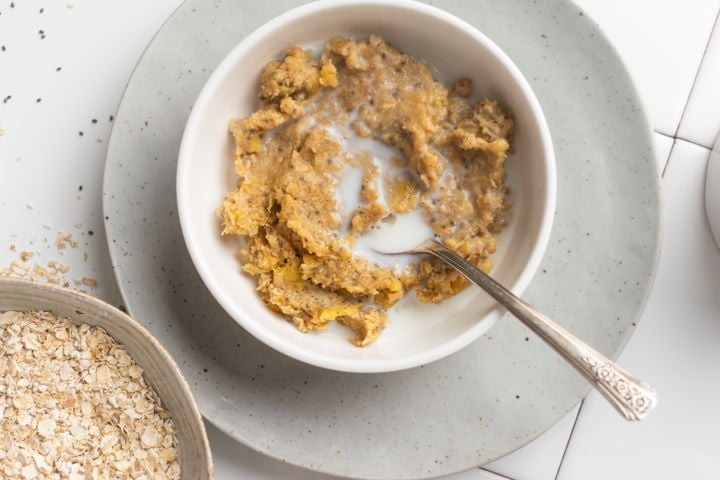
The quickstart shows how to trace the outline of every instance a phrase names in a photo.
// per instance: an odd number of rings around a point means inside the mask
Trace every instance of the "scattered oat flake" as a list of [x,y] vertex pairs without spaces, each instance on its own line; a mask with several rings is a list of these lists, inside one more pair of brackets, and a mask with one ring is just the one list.
[[56,260],[50,260],[47,264],[49,268],[53,269],[55,271],[62,273],[67,273],[70,271],[70,267]]
[[38,479],[63,479],[74,480],[122,478],[162,480],[179,480],[182,474],[177,460],[177,441],[176,428],[168,411],[164,409],[157,394],[144,380],[142,368],[135,363],[124,346],[117,343],[104,329],[86,324],[77,325],[66,319],[47,312],[8,312],[0,313],[0,449],[0,478],[29,480]]
[[34,204],[30,202],[31,203],[27,203],[26,206],[29,209],[34,209]]
[[46,264],[38,263],[31,266],[20,259],[16,259],[7,267],[0,267],[0,277],[4,277],[21,279],[58,285],[64,285],[67,283],[64,275],[70,271],[69,267],[56,260],[49,260]]
[[65,250],[69,246],[73,248],[77,248],[78,242],[74,240],[71,233],[65,232],[59,232],[56,241],[56,246],[58,251]]
[[[14,278],[69,287],[71,282],[81,290],[87,291],[83,287],[97,288],[97,282],[95,278],[91,277],[84,277],[77,279],[68,281],[67,275],[71,271],[70,267],[57,260],[50,260],[45,263],[40,262],[30,263],[30,258],[39,256],[40,252],[19,251],[18,259],[12,261],[9,266],[5,267],[0,264],[0,277]],[[10,246],[10,250],[17,251],[18,247],[14,244]],[[87,252],[83,252],[83,257],[86,262],[88,256]],[[0,480],[2,480],[2,472],[0,469]],[[2,408],[0,408],[0,418],[2,414]],[[0,443],[0,456],[2,451]],[[0,395],[3,393],[0,387]]]

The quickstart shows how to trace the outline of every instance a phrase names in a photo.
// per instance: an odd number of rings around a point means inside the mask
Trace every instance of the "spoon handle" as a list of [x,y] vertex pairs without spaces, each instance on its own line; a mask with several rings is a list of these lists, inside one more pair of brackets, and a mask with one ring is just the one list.
[[657,402],[655,390],[630,374],[572,334],[554,321],[540,312],[438,241],[433,240],[414,251],[431,254],[449,264],[488,293],[557,351],[562,356],[602,394],[627,420],[641,420],[653,409]]

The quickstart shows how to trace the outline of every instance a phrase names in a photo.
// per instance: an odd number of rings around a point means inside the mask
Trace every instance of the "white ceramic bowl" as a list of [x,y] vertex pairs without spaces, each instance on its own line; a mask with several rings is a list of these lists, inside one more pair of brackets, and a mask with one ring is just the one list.
[[165,407],[170,413],[176,428],[178,443],[178,462],[183,480],[213,480],[215,476],[209,444],[202,418],[190,388],[174,360],[153,336],[138,323],[116,308],[96,298],[72,289],[15,279],[0,278],[0,312],[11,311],[48,311],[67,318],[75,324],[83,323],[103,328],[117,341],[125,346],[132,357],[144,370],[144,378],[156,391]]
[[252,335],[277,350],[309,364],[347,372],[379,372],[399,370],[425,364],[454,353],[485,333],[505,311],[474,287],[455,300],[452,309],[429,306],[415,315],[391,319],[388,326],[376,342],[365,348],[357,348],[348,341],[349,331],[334,326],[322,333],[303,334],[265,306],[255,291],[255,280],[241,273],[236,240],[220,237],[220,224],[216,212],[225,192],[232,189],[235,181],[231,160],[232,140],[226,129],[229,118],[246,116],[258,108],[259,74],[269,60],[280,57],[292,45],[319,46],[336,33],[361,37],[376,33],[401,50],[426,61],[446,80],[470,77],[479,96],[497,99],[513,113],[516,125],[512,154],[506,165],[514,205],[512,223],[502,234],[492,276],[521,295],[538,267],[549,238],[555,206],[556,183],[554,155],[549,131],[538,101],[517,67],[494,43],[470,25],[440,9],[410,1],[348,0],[324,0],[291,10],[260,27],[232,50],[211,76],[196,101],[186,127],[179,155],[177,178],[177,195],[180,221],[188,250],[205,284],[225,310]]

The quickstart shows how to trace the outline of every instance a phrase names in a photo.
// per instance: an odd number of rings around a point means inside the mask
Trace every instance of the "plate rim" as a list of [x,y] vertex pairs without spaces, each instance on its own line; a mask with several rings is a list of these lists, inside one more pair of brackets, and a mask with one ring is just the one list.
[[[622,69],[620,73],[625,78],[628,88],[627,93],[638,110],[638,118],[641,122],[649,157],[654,160],[656,156],[656,149],[653,139],[654,132],[649,121],[647,103],[640,94],[636,83],[631,75],[626,63],[604,29],[582,8],[572,0],[556,0],[569,8],[575,8],[583,18],[585,30],[591,30],[608,47],[607,52]],[[661,173],[656,171],[650,184],[655,192],[657,216],[657,223],[654,232],[655,246],[652,256],[652,265],[642,297],[638,296],[638,313],[635,321],[636,326],[640,322],[655,284],[660,257],[662,250],[665,211]],[[282,462],[313,471],[343,478],[369,480],[387,480],[387,476],[353,476],[280,456],[271,450],[263,450],[256,444],[225,425],[213,415],[208,415],[199,403],[203,418],[234,440],[239,442],[253,451]],[[478,468],[511,454],[539,438],[567,415],[577,406],[581,404],[593,387],[587,384],[577,399],[572,401],[568,407],[556,409],[560,414],[552,422],[527,437],[503,454],[486,460],[480,464],[475,464],[434,474],[438,476],[451,475]],[[116,110],[116,119],[126,98],[131,81],[157,38],[174,17],[190,3],[190,0],[183,0],[160,25],[145,47],[131,71]],[[102,196],[103,223],[106,233],[112,229],[109,215],[108,194],[107,190],[111,152],[117,136],[116,132],[119,122],[114,122],[110,134],[103,173]],[[132,317],[134,309],[128,301],[131,297],[124,286],[117,260],[121,256],[113,247],[110,235],[105,235],[114,275],[124,304]],[[618,342],[617,352],[607,356],[614,361],[621,355],[635,331],[634,328]],[[401,477],[405,480],[419,480],[432,477],[413,475]],[[417,0],[427,3],[431,0]]]

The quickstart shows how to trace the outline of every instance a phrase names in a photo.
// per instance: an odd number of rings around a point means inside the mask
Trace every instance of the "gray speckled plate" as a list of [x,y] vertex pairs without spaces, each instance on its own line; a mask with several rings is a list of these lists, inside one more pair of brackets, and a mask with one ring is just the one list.
[[[507,454],[541,434],[580,401],[590,388],[583,379],[515,320],[503,319],[483,338],[451,357],[413,370],[377,375],[343,374],[307,366],[269,349],[244,331],[217,304],[197,276],[184,246],[176,216],[175,169],[178,147],[190,108],[207,77],[227,52],[251,30],[301,1],[256,2],[232,0],[187,0],[161,29],[137,65],[119,110],[109,147],[104,189],[108,236],[117,277],[129,310],[173,353],[191,384],[204,415],[231,436],[257,450],[295,464],[338,475],[365,478],[404,479],[437,476],[475,467]],[[477,26],[505,50],[529,79],[544,109],[555,142],[558,165],[558,205],[551,242],[539,271],[525,297],[613,359],[628,339],[649,295],[659,251],[659,186],[647,122],[630,79],[619,58],[595,24],[568,1],[537,2],[494,0],[471,2],[439,0],[432,3]]]

